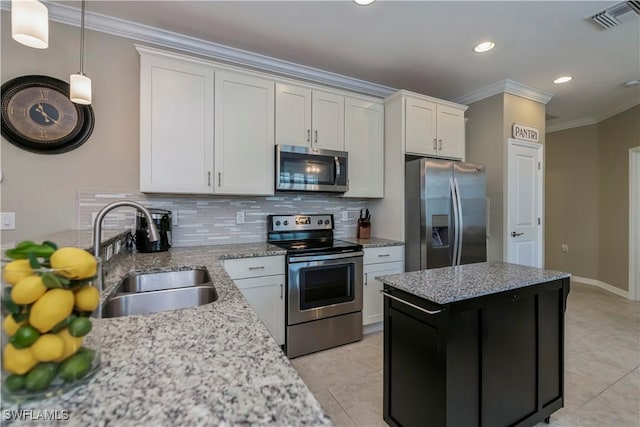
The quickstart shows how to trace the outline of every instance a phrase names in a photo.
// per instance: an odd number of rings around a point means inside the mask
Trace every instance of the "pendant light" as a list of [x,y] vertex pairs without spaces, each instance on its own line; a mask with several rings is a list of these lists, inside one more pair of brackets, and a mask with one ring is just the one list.
[[48,34],[49,30],[48,21],[48,8],[38,0],[12,0],[11,9],[12,38],[23,45],[39,49],[44,49],[48,47]]
[[75,103],[85,105],[91,104],[92,100],[91,79],[85,75],[83,71],[84,53],[85,14],[86,0],[82,0],[81,7],[81,34],[80,57],[80,69],[79,73],[73,74],[70,75],[70,100]]

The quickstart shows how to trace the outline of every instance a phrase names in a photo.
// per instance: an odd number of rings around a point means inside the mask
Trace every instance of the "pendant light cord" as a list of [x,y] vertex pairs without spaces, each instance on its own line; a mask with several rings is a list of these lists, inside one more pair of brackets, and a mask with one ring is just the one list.
[[84,55],[84,47],[85,25],[85,16],[86,0],[82,0],[81,5],[81,36],[80,63],[80,75],[84,75],[83,69]]

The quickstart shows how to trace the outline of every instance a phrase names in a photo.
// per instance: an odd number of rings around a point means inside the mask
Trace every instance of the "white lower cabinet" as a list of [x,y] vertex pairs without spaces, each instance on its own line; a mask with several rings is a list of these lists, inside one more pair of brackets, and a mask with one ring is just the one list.
[[285,344],[285,293],[286,289],[284,256],[271,256],[269,257],[245,258],[224,261],[224,267],[258,316],[280,346]]
[[404,272],[403,250],[403,246],[392,246],[394,247],[370,248],[365,248],[364,263],[363,269],[364,273],[363,310],[363,325],[367,325],[383,321],[383,296],[379,293],[383,288],[383,284],[374,278],[376,277]]

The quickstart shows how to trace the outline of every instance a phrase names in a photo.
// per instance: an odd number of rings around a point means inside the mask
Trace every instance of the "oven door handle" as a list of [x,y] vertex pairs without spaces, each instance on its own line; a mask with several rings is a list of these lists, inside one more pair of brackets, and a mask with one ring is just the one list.
[[341,259],[362,257],[365,253],[362,251],[355,252],[339,253],[334,254],[318,255],[294,256],[289,256],[289,263],[310,262],[316,261],[333,260]]

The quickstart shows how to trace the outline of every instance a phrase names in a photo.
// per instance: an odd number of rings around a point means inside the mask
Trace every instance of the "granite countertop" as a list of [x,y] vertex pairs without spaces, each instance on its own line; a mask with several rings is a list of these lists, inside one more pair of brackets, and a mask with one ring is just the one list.
[[349,238],[340,238],[342,240],[362,245],[364,249],[369,248],[383,247],[394,246],[403,246],[404,242],[392,240],[380,238],[376,238],[362,239],[355,237],[351,237]]
[[266,243],[174,248],[167,252],[151,254],[125,253],[112,261],[105,279],[106,294],[113,289],[122,276],[134,272],[173,270],[188,267],[204,267],[208,269],[219,296],[218,301],[198,307],[141,315],[99,320],[102,333],[102,368],[88,383],[64,395],[39,402],[31,402],[16,406],[3,401],[2,410],[29,409],[67,410],[71,418],[59,424],[84,426],[95,425],[218,425],[222,426],[245,425],[310,425],[333,425],[313,395],[223,268],[221,260],[230,258],[284,255],[285,251]]
[[528,286],[558,279],[570,277],[569,273],[499,262],[486,262],[441,268],[384,276],[375,278],[385,284],[441,305]]

